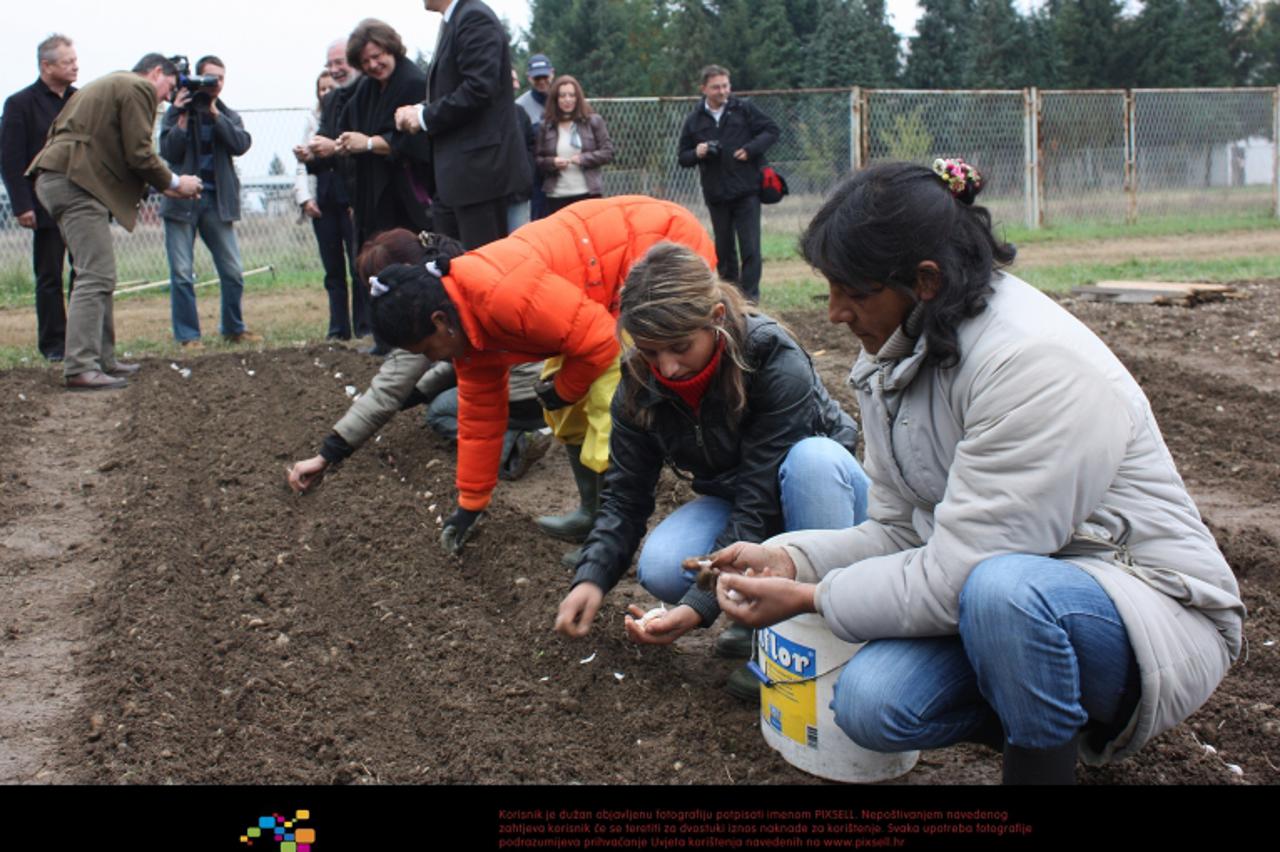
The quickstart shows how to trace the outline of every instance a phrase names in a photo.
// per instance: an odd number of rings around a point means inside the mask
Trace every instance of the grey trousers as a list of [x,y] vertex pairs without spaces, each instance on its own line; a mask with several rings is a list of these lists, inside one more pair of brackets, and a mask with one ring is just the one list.
[[108,207],[60,173],[43,171],[36,180],[36,195],[57,223],[73,260],[76,284],[68,304],[63,372],[67,378],[93,370],[107,372],[115,367],[114,341],[113,294],[116,283],[116,267]]

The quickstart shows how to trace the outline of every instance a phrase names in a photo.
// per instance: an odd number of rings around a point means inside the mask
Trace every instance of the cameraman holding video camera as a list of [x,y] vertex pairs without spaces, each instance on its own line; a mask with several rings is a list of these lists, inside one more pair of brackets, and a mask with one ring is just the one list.
[[678,162],[683,168],[699,167],[701,187],[713,226],[719,277],[736,284],[749,300],[759,302],[759,283],[762,274],[760,188],[764,153],[778,140],[779,130],[775,122],[748,100],[732,96],[728,69],[710,64],[700,72],[702,98],[684,122],[678,145]]
[[240,310],[244,283],[240,253],[233,225],[240,217],[240,182],[231,159],[248,151],[252,141],[239,116],[219,99],[225,80],[225,66],[217,56],[204,56],[195,64],[196,76],[189,76],[186,57],[172,57],[179,71],[177,90],[171,107],[163,117],[159,141],[160,153],[178,174],[200,176],[203,188],[199,200],[164,199],[160,211],[164,221],[166,251],[170,268],[171,315],[175,338],[187,349],[202,348],[194,287],[193,250],[197,231],[211,253],[221,283],[221,334],[230,342],[260,342],[263,338],[247,330]]

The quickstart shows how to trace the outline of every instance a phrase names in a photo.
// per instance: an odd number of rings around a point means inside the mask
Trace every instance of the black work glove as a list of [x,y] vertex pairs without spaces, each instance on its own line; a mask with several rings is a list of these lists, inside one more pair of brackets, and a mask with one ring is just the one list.
[[473,511],[458,507],[445,521],[440,542],[450,555],[458,555],[475,530],[475,525],[483,513],[482,511]]
[[534,391],[544,409],[548,411],[554,411],[569,406],[571,403],[561,398],[555,390],[554,377],[546,380],[540,380],[534,384]]

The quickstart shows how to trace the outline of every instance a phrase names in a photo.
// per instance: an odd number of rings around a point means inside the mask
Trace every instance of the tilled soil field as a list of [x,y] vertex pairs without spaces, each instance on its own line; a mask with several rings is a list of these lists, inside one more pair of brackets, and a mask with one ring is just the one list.
[[[670,648],[639,648],[626,641],[621,622],[626,603],[652,603],[630,578],[611,594],[589,640],[571,642],[550,631],[555,608],[570,579],[558,562],[564,547],[537,532],[532,516],[569,507],[572,488],[563,456],[554,449],[522,482],[501,484],[481,534],[460,561],[444,557],[437,544],[439,520],[453,508],[453,450],[405,413],[308,496],[294,497],[284,484],[285,465],[310,453],[349,402],[346,386],[365,387],[377,364],[345,348],[313,348],[222,354],[177,364],[149,361],[128,390],[113,394],[67,395],[51,369],[0,373],[0,673],[8,683],[0,713],[0,777],[9,782],[704,784],[810,783],[762,742],[756,710],[736,703],[719,689],[731,666],[709,654],[716,627]],[[1190,309],[1066,302],[1119,353],[1147,390],[1171,450],[1238,576],[1249,608],[1248,650],[1204,709],[1127,762],[1077,772],[1082,784],[1251,784],[1280,782],[1280,614],[1280,281],[1240,284],[1243,299]],[[783,317],[820,363],[829,388],[852,407],[845,379],[857,342],[816,311]],[[979,746],[925,752],[904,784],[996,783],[1000,759]],[[659,516],[688,496],[674,481],[664,480]]]

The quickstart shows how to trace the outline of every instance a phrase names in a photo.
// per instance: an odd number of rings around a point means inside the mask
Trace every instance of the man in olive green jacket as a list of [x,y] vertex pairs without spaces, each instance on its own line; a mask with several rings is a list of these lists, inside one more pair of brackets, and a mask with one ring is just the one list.
[[174,198],[198,198],[200,187],[199,176],[175,176],[155,152],[152,137],[157,104],[167,98],[176,84],[177,68],[159,54],[148,54],[129,72],[115,72],[92,82],[70,100],[52,126],[45,146],[32,162],[26,174],[35,178],[37,196],[58,224],[74,262],[77,285],[69,302],[63,379],[70,390],[94,390],[124,387],[125,377],[139,368],[115,360],[112,299],[116,281],[116,264],[109,224],[111,216],[131,232],[137,221],[137,209],[148,184]]

